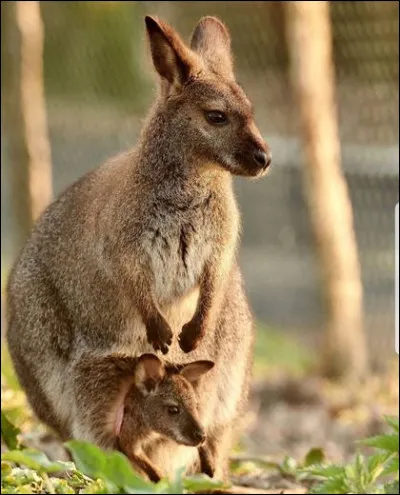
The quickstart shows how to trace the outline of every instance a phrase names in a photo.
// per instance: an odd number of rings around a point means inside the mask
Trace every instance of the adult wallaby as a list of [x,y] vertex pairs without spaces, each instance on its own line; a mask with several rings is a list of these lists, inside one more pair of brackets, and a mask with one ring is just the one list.
[[192,385],[215,365],[210,361],[197,361],[182,366],[178,372],[166,369],[162,362],[155,356],[151,354],[145,354],[140,357],[132,375],[133,383],[131,388],[121,402],[117,404],[117,414],[115,424],[115,433],[118,438],[118,446],[128,457],[134,466],[144,472],[152,481],[157,482],[163,477],[162,469],[152,463],[145,453],[148,442],[171,440],[190,447],[198,447],[200,464],[200,470],[212,477],[215,469],[208,461],[209,457],[206,448],[202,446],[206,438],[205,432],[199,422],[198,411],[198,398]]
[[[198,385],[200,418],[207,432],[207,446],[213,458],[217,477],[224,476],[228,453],[247,393],[253,336],[251,318],[235,257],[239,228],[239,217],[232,184],[232,175],[256,177],[264,174],[270,162],[269,152],[254,123],[251,104],[234,78],[228,30],[214,17],[202,18],[193,32],[190,49],[172,28],[154,18],[145,17],[154,66],[160,77],[160,93],[144,125],[139,142],[135,148],[109,161],[68,188],[42,215],[17,260],[10,276],[8,288],[8,344],[18,377],[37,416],[64,438],[74,437],[100,443],[102,419],[92,414],[95,402],[104,403],[104,397],[97,389],[108,372],[106,367],[89,388],[85,383],[87,374],[97,361],[116,353],[134,357],[158,349],[168,353],[168,362],[181,363],[203,359],[214,361],[215,366]],[[171,472],[184,463],[189,471],[196,469],[196,457],[188,447],[155,443],[149,450],[149,459]]]

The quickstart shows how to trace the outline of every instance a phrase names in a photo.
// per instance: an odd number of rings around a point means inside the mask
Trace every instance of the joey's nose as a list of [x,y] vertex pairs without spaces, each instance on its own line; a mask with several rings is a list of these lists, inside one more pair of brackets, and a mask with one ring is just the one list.
[[259,148],[255,150],[254,154],[254,158],[258,166],[265,168],[269,166],[271,161],[271,159],[270,154]]
[[206,435],[204,431],[200,430],[196,430],[194,433],[194,438],[197,443],[200,444],[204,442],[206,438]]

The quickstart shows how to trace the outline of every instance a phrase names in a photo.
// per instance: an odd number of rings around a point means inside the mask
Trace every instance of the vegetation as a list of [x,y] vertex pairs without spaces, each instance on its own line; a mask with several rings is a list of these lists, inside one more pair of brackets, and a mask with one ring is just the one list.
[[[183,477],[180,470],[173,480],[163,480],[156,485],[144,480],[133,471],[127,458],[119,452],[106,453],[95,446],[85,442],[69,441],[66,445],[72,456],[73,462],[50,461],[45,454],[36,450],[24,448],[19,442],[18,437],[19,431],[2,412],[2,439],[10,450],[2,453],[2,493],[102,493],[106,494],[201,493],[230,488],[219,482],[202,475]],[[335,494],[354,493],[361,494],[374,493],[390,494],[399,492],[399,428],[398,419],[386,418],[393,432],[367,439],[362,443],[377,450],[369,455],[356,454],[355,460],[346,465],[327,464],[324,459],[324,453],[319,449],[311,449],[301,464],[289,457],[285,458],[282,465],[264,461],[266,468],[275,468],[285,476],[301,482],[314,494],[325,493]]]
[[393,432],[373,437],[361,442],[368,446],[373,447],[376,451],[368,456],[358,453],[353,461],[346,465],[338,465],[318,463],[310,465],[302,471],[302,475],[314,477],[319,482],[311,489],[311,493],[320,494],[341,494],[345,493],[370,494],[390,494],[399,493],[399,420],[394,418],[385,418]]
[[[6,348],[2,345],[2,447],[6,447],[2,453],[2,493],[165,493],[200,493],[229,490],[228,486],[204,476],[185,477],[179,471],[174,479],[161,481],[157,486],[144,480],[133,471],[128,460],[120,452],[105,453],[96,447],[87,443],[74,441],[68,442],[66,446],[74,462],[55,461],[39,449],[30,448],[23,444],[25,438],[43,428],[32,417],[26,405],[26,400],[15,377]],[[277,476],[308,493],[398,493],[399,445],[398,418],[386,417],[389,432],[360,442],[361,451],[349,462],[341,465],[328,462],[325,452],[319,448],[312,448],[301,461],[288,456],[282,459],[257,458],[232,457],[231,470],[235,484],[247,476],[256,478],[260,472]],[[285,369],[288,374],[303,374],[310,367],[310,360],[306,351],[293,345],[291,339],[286,339],[270,329],[262,328],[256,347],[256,375],[274,375],[277,369]],[[263,363],[266,355],[271,357],[272,366],[266,369]],[[282,357],[282,362],[278,360],[277,355]],[[277,488],[277,493],[283,491]]]

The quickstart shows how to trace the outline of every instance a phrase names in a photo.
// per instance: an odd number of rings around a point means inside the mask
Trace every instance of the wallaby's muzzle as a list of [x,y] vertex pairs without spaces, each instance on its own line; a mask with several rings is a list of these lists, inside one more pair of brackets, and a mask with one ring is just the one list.
[[265,142],[262,145],[251,142],[245,145],[240,151],[238,150],[235,154],[235,161],[240,165],[240,169],[234,171],[239,175],[243,175],[253,177],[259,177],[265,174],[271,163],[271,153]]
[[194,446],[197,446],[203,444],[206,438],[206,433],[201,429],[197,429],[199,430],[195,430],[193,433]]
[[184,441],[178,442],[188,446],[197,447],[201,445],[205,442],[206,438],[206,433],[202,427],[198,423],[194,422],[185,428],[184,437]]

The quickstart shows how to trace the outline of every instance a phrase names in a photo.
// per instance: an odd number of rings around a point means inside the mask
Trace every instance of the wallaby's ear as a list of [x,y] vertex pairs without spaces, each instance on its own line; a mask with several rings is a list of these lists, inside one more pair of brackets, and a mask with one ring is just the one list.
[[209,69],[227,79],[234,79],[232,54],[231,53],[231,41],[229,32],[223,23],[215,17],[208,16],[201,18],[192,35],[191,42],[191,48],[201,56]]
[[190,363],[186,365],[181,369],[180,374],[190,382],[193,382],[200,378],[201,376],[211,370],[214,366],[214,362],[203,360]]
[[146,16],[145,21],[150,44],[153,63],[155,68],[161,77],[172,85],[178,87],[183,84],[189,79],[191,75],[197,71],[200,62],[196,56],[185,44],[174,30],[167,24],[153,17]]
[[135,384],[137,388],[146,394],[154,390],[165,375],[165,370],[163,364],[158,357],[152,354],[144,354],[138,358],[138,359],[134,374]]

